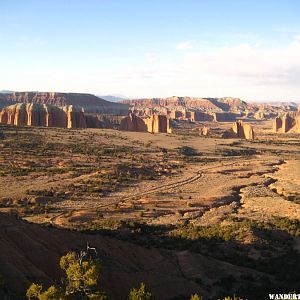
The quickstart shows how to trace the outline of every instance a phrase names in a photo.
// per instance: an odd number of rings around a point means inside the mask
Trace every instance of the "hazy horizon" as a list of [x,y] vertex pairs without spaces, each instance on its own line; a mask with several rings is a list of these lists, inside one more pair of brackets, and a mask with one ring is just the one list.
[[0,4],[1,17],[0,38],[4,42],[0,52],[0,59],[2,70],[0,77],[0,89],[23,91],[36,90],[43,91],[89,93],[97,95],[124,95],[129,98],[169,97],[173,95],[184,95],[192,97],[236,97],[246,101],[273,102],[281,101],[300,102],[300,21],[298,16],[300,9],[300,2],[295,0],[259,1],[216,0],[212,1],[157,1],[104,1],[90,0],[84,1],[74,0],[71,5],[57,0],[49,1],[28,0],[30,1],[5,1]]
[[[121,98],[124,100],[146,99],[153,98],[160,98],[181,97],[202,98],[204,99],[209,98],[237,98],[239,97],[229,96],[227,95],[219,97],[204,96],[198,95],[200,96],[180,95],[170,95],[163,97],[129,97],[125,95],[115,94],[100,95],[93,93],[86,92],[81,94],[90,94],[100,98],[103,97],[110,97]],[[300,100],[291,101],[289,100],[281,100],[283,99],[264,101],[266,100],[247,100],[240,98],[239,99],[241,100],[250,103],[254,102],[255,103],[277,103],[284,102],[288,103],[292,102],[298,104],[300,103]],[[49,93],[79,93],[81,92],[63,91],[29,91],[31,90],[25,91],[26,90],[18,91],[14,91],[3,89],[4,90],[0,90],[0,93],[6,93],[15,92],[20,93],[24,92],[31,93],[29,92],[36,93],[42,92]],[[114,101],[102,98],[105,99],[103,100],[109,101],[116,102]]]

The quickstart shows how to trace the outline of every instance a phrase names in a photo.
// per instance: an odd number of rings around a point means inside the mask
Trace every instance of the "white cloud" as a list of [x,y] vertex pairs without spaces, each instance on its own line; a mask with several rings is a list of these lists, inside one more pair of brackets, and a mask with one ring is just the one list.
[[99,69],[93,69],[75,72],[66,68],[58,71],[55,67],[52,71],[46,70],[36,70],[32,68],[27,68],[17,73],[10,69],[0,76],[0,81],[5,89],[16,89],[15,82],[22,82],[17,90],[40,90],[90,92],[98,94],[111,94],[116,92],[134,97],[163,97],[173,95],[181,95],[211,97],[233,96],[248,100],[287,100],[300,101],[300,43],[297,37],[289,43],[278,48],[264,48],[260,45],[252,46],[247,44],[235,45],[230,47],[216,48],[210,51],[199,51],[193,50],[175,55],[149,52],[144,55],[150,64],[139,65],[135,64]]
[[146,53],[144,54],[146,55],[144,55],[147,61],[147,62],[152,63],[153,63],[157,60],[157,56],[156,53],[150,52]]
[[185,50],[192,49],[192,42],[190,41],[183,41],[185,42],[181,42],[177,44],[176,49],[179,50]]
[[295,37],[295,41],[299,43],[300,41],[300,34]]

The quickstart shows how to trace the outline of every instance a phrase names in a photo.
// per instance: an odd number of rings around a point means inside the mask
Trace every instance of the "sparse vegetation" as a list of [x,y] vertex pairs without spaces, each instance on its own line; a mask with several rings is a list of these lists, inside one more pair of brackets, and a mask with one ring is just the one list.
[[[248,270],[244,272],[229,273],[223,270],[215,281],[208,281],[200,276],[190,279],[196,284],[219,299],[235,294],[248,299],[259,299],[269,290],[289,291],[296,288],[300,277],[300,272],[297,262],[300,258],[295,244],[300,235],[300,222],[285,213],[271,213],[264,207],[248,208],[247,214],[243,210],[242,195],[244,187],[249,188],[247,195],[264,198],[264,193],[269,197],[280,197],[290,204],[287,210],[296,218],[294,206],[298,203],[297,191],[288,194],[288,187],[283,186],[284,196],[270,185],[280,179],[273,179],[272,174],[280,169],[282,163],[290,158],[296,159],[299,151],[294,149],[296,142],[269,142],[257,141],[250,144],[241,140],[233,142],[217,138],[205,137],[198,144],[198,133],[193,131],[189,127],[182,129],[179,124],[174,134],[165,137],[155,136],[141,140],[122,133],[82,130],[69,130],[54,128],[45,129],[1,127],[0,136],[0,173],[3,192],[9,194],[0,198],[0,209],[33,222],[43,223],[50,228],[57,225],[86,233],[106,235],[148,248],[155,247],[172,254],[178,251],[200,254],[223,263],[229,263],[238,270]],[[65,277],[63,285],[35,284],[28,292],[33,299],[63,299],[72,288]],[[136,296],[144,289],[142,285],[134,289]],[[223,130],[218,128],[211,133],[217,134]],[[187,299],[190,295],[183,295],[181,299]],[[265,180],[266,173],[271,180]],[[236,297],[224,299],[241,299]]]
[[130,292],[128,298],[128,300],[154,300],[154,298],[150,291],[148,291],[144,283],[141,283],[140,287],[138,288],[133,288]]
[[77,254],[73,252],[68,253],[60,258],[60,267],[65,272],[64,285],[57,287],[53,285],[44,291],[42,285],[33,283],[27,290],[26,295],[28,299],[49,300],[56,300],[89,299],[106,300],[107,298],[106,294],[99,289],[100,263],[97,259],[93,259],[90,257],[88,252],[82,251]]

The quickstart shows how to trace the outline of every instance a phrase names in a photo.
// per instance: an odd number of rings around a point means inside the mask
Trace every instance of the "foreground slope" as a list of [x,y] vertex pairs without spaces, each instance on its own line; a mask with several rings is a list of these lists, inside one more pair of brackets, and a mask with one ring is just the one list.
[[[240,267],[205,256],[185,251],[173,251],[144,247],[127,242],[99,235],[93,235],[40,226],[19,220],[12,216],[0,213],[0,255],[1,273],[5,279],[8,288],[18,294],[22,295],[31,282],[37,282],[45,285],[59,281],[61,274],[59,270],[59,257],[70,251],[78,251],[85,248],[87,242],[97,249],[103,266],[101,282],[103,287],[114,300],[123,299],[132,286],[138,286],[142,280],[150,287],[157,299],[171,299],[180,295],[188,297],[192,292],[198,292],[207,295],[208,291],[204,289],[205,283],[210,284],[232,274],[243,276],[249,275],[259,278],[263,274],[249,269]],[[203,284],[199,285],[201,279]],[[210,290],[210,294],[215,292]]]

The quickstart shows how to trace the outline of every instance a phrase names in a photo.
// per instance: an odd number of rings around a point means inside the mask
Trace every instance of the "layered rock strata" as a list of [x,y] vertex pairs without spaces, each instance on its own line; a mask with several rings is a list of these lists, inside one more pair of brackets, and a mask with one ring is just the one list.
[[0,124],[12,125],[19,126],[31,126],[54,127],[79,128],[85,128],[90,127],[97,128],[102,127],[99,119],[95,116],[85,115],[82,108],[76,108],[72,105],[59,108],[51,105],[31,103],[25,104],[23,102],[3,108],[0,112]]
[[82,107],[86,113],[99,113],[104,114],[123,115],[127,115],[128,111],[129,105],[124,104],[120,103],[116,103],[110,102],[93,95],[89,94],[73,93],[39,92],[15,92],[7,94],[0,93],[0,108],[1,108],[18,103],[31,104],[42,104],[54,106],[61,108],[67,106]]

